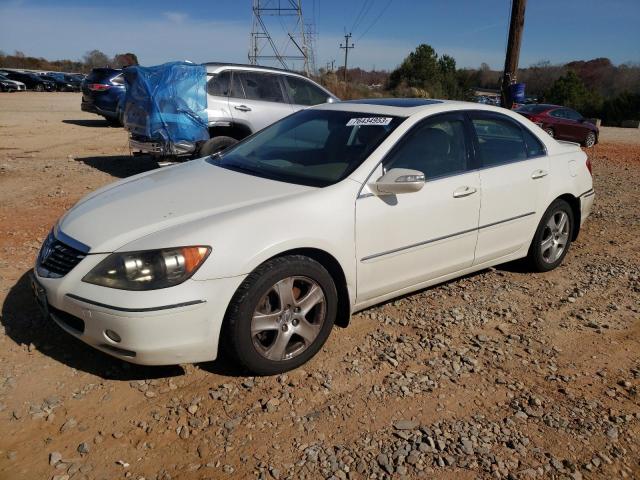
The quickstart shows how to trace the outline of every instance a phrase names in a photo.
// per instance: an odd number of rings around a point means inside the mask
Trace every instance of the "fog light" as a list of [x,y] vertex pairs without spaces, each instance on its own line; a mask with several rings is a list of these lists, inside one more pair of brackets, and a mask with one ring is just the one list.
[[121,337],[115,332],[111,330],[107,329],[104,333],[106,337],[116,343],[118,343],[121,341]]

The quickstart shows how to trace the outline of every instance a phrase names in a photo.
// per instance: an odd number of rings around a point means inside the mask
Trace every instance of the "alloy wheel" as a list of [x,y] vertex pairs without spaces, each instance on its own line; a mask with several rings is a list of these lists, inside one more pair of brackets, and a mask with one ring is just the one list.
[[326,319],[327,314],[325,294],[319,284],[310,278],[302,276],[292,276],[283,279],[274,284],[263,296],[257,304],[251,323],[251,335],[254,346],[261,356],[273,361],[282,361],[291,359],[301,354],[312,345],[318,336]]
[[546,129],[545,130],[545,131],[547,134],[553,138],[554,138],[554,133],[553,129],[549,128],[548,128]]
[[544,261],[550,264],[556,262],[562,255],[569,241],[569,233],[570,225],[569,218],[566,212],[558,210],[550,217],[545,226],[540,245],[541,254]]
[[595,135],[593,132],[589,132],[586,138],[585,142],[585,146],[588,147],[592,147],[595,143]]

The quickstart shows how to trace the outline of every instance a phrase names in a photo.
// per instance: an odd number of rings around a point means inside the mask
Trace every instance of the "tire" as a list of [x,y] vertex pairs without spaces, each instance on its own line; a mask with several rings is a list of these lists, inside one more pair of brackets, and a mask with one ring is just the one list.
[[553,138],[555,138],[555,133],[553,129],[554,128],[547,127],[549,128],[545,128],[544,130],[547,134]]
[[583,145],[587,148],[590,148],[594,146],[596,142],[596,136],[594,132],[590,131],[587,135]]
[[272,259],[262,264],[245,279],[230,302],[225,319],[221,344],[229,346],[229,353],[242,365],[255,375],[272,375],[282,373],[304,364],[320,350],[329,336],[336,317],[338,299],[335,284],[330,274],[319,262],[301,255],[291,255]]
[[44,91],[44,88],[42,84],[37,84],[35,88],[36,91],[40,92]]
[[569,249],[575,226],[573,212],[569,204],[561,199],[556,199],[548,208],[542,218],[535,232],[527,257],[528,264],[536,272],[546,272],[554,269],[561,264]]
[[239,141],[231,137],[225,136],[218,136],[213,138],[212,138],[203,143],[198,152],[200,157],[203,157],[218,153],[235,144]]

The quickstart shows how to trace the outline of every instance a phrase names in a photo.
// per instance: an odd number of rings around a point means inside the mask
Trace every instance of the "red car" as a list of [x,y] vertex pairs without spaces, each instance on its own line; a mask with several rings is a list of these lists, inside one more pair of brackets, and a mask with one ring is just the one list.
[[587,147],[591,147],[598,142],[599,131],[597,126],[588,121],[579,113],[572,109],[556,105],[544,104],[529,104],[522,106],[515,110],[542,128],[551,136],[559,140],[565,140],[575,142]]

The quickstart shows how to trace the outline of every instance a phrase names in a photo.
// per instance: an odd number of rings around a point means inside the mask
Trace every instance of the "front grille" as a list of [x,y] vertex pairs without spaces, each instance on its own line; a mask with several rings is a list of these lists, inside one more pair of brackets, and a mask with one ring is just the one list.
[[86,254],[56,239],[52,231],[45,241],[40,251],[37,262],[38,273],[40,276],[57,278],[62,277],[74,268],[86,255]]

